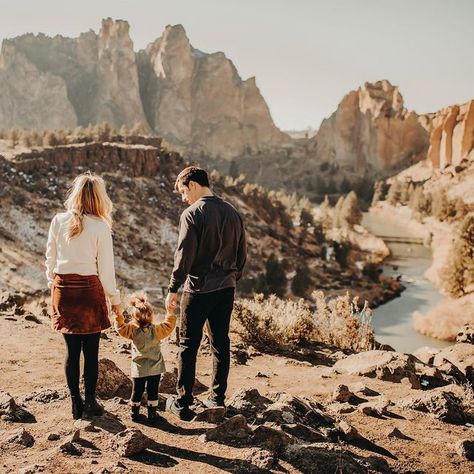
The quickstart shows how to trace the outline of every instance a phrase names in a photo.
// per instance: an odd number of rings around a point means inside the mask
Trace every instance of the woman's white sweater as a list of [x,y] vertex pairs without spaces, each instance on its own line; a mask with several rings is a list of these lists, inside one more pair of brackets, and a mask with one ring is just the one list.
[[49,231],[46,254],[46,274],[48,281],[48,288],[52,286],[54,274],[98,275],[104,289],[105,294],[110,298],[112,305],[120,304],[120,294],[116,287],[112,235],[108,223],[101,218],[85,215],[83,219],[84,228],[81,234],[68,241],[66,235],[68,223],[71,215],[68,211],[56,215],[52,220]]

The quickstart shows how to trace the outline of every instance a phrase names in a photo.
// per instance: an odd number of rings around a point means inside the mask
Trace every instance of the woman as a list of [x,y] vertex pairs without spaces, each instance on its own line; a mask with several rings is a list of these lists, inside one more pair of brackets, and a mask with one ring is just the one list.
[[[100,333],[111,325],[109,320],[106,296],[110,299],[113,312],[120,313],[120,294],[116,287],[111,229],[112,222],[111,215],[113,205],[106,192],[104,180],[100,177],[89,172],[76,177],[65,201],[66,212],[57,214],[52,220],[47,243],[46,262],[48,283],[52,296],[52,323],[53,329],[63,334],[67,350],[65,365],[66,378],[72,401],[72,413],[74,419],[103,415],[103,408],[96,401],[95,394],[98,375],[98,356]],[[85,403],[82,399],[79,390],[79,364],[81,349],[84,356],[84,371]]]

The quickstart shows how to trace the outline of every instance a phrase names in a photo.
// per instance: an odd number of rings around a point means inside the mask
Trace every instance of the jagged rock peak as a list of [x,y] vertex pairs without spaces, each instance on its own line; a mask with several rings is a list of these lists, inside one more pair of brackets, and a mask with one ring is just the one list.
[[360,110],[363,112],[369,111],[376,117],[383,115],[390,116],[404,114],[405,112],[403,98],[399,91],[398,87],[393,85],[387,80],[381,80],[374,83],[366,82],[363,86],[358,89]]

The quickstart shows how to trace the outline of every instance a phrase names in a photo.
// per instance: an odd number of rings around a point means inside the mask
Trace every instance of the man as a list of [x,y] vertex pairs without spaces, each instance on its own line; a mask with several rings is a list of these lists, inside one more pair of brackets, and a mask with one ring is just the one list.
[[177,290],[184,284],[181,306],[181,321],[179,329],[180,351],[179,356],[177,390],[178,396],[168,400],[167,409],[183,420],[190,421],[195,415],[189,407],[193,402],[192,392],[195,379],[196,359],[202,336],[203,328],[207,321],[213,360],[212,384],[209,398],[203,402],[208,407],[224,406],[230,362],[230,350],[229,329],[236,283],[242,274],[246,259],[246,240],[243,222],[241,217],[234,207],[211,192],[207,173],[202,169],[192,166],[183,170],[178,176],[175,183],[175,189],[189,206],[181,215],[178,242],[166,302],[167,309],[174,308],[177,304]]

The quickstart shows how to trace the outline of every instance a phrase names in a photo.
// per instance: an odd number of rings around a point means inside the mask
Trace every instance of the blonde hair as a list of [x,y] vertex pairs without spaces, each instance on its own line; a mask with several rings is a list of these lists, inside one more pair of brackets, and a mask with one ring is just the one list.
[[83,215],[91,215],[101,218],[107,222],[110,227],[112,226],[112,219],[111,215],[113,207],[112,202],[107,194],[104,180],[99,176],[90,172],[86,172],[76,177],[73,182],[68,192],[67,198],[64,204],[66,208],[72,215],[68,223],[66,233],[68,240],[80,235],[83,230]]
[[132,295],[129,301],[131,308],[130,312],[132,317],[133,321],[137,323],[139,327],[143,328],[151,325],[153,321],[154,312],[152,307],[147,300],[146,295]]

